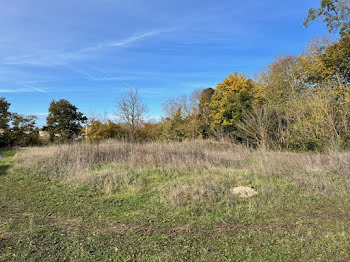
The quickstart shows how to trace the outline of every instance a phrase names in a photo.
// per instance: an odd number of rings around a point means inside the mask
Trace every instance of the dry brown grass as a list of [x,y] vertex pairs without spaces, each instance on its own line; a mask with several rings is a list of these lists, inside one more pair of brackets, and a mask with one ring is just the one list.
[[[328,194],[335,194],[340,190],[344,192],[349,189],[350,173],[350,153],[332,153],[326,154],[255,151],[242,146],[224,142],[208,141],[198,141],[179,143],[161,143],[133,144],[110,140],[99,144],[90,144],[86,143],[66,145],[55,145],[44,147],[35,147],[22,150],[18,156],[19,167],[53,179],[62,179],[70,183],[104,189],[108,192],[112,193],[123,190],[130,190],[144,187],[149,182],[143,173],[144,169],[155,169],[173,174],[175,178],[169,181],[155,185],[155,189],[161,193],[161,200],[176,205],[185,205],[191,202],[229,202],[234,198],[230,192],[230,188],[237,186],[259,186],[258,191],[267,194],[272,194],[276,189],[283,190],[292,184],[302,189],[302,194],[318,196]],[[339,189],[333,181],[335,177],[340,178],[342,185]],[[285,184],[276,185],[272,178],[282,179]]]

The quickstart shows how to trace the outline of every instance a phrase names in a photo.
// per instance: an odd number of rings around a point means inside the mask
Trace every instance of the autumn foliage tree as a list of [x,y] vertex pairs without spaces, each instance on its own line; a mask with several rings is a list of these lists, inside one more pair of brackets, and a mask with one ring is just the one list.
[[218,84],[211,98],[211,117],[212,121],[211,126],[214,129],[223,127],[225,131],[235,130],[235,123],[241,119],[243,115],[243,112],[251,107],[255,97],[255,91],[254,84],[252,80],[246,78],[246,76],[242,74],[234,73],[226,78],[223,82]]
[[87,135],[88,139],[88,141],[93,142],[98,142],[105,139],[124,139],[126,136],[126,131],[120,124],[114,123],[108,119],[107,123],[103,123],[100,121],[96,120],[92,120],[89,126],[89,130]]

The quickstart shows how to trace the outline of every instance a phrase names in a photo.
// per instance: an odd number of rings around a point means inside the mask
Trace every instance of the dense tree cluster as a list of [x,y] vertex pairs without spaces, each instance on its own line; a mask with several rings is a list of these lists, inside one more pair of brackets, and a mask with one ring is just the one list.
[[[86,137],[88,141],[95,142],[111,138],[132,141],[181,141],[191,139],[222,138],[227,137],[250,146],[263,149],[326,150],[350,148],[350,9],[349,0],[322,0],[320,8],[309,10],[309,14],[305,21],[306,26],[312,21],[319,18],[325,22],[330,32],[339,32],[339,39],[335,41],[320,39],[311,42],[304,52],[298,56],[287,56],[279,57],[254,79],[236,72],[228,76],[214,88],[195,91],[190,97],[183,96],[166,101],[163,105],[165,116],[157,123],[144,121],[147,110],[140,97],[137,89],[132,89],[116,102],[116,115],[117,123],[110,120],[106,121],[92,117],[88,119],[73,105],[65,99],[51,102],[47,119],[47,126],[43,128],[48,132],[52,142],[64,142]],[[21,146],[38,144],[39,139],[34,116],[23,116],[9,112],[10,103],[0,97],[0,145]]]
[[[44,144],[48,142],[46,138],[47,137],[53,142],[66,142],[78,137],[80,134],[82,128],[81,124],[85,122],[86,118],[82,113],[77,111],[77,108],[66,100],[62,99],[58,101],[52,101],[49,108],[49,113],[47,119],[47,126],[45,126],[41,129],[38,128],[36,124],[37,117],[32,115],[25,116],[15,113],[9,111],[11,104],[4,98],[0,98],[0,146],[4,147],[23,146],[30,146]],[[44,134],[41,139],[39,132],[47,132],[47,136]]]
[[[292,56],[279,57],[253,81],[242,74],[234,73],[219,83],[215,89],[206,89],[202,91],[197,109],[192,109],[191,114],[187,114],[180,102],[171,104],[178,106],[175,114],[168,113],[162,124],[162,138],[177,140],[211,136],[216,137],[229,136],[234,138],[238,141],[255,147],[266,148],[283,148],[305,150],[320,150],[346,148],[350,146],[350,34],[346,34],[335,42],[323,40],[313,41],[308,49],[298,57]],[[191,132],[194,128],[199,132]],[[181,97],[179,101],[185,101]]]
[[0,98],[0,146],[22,146],[37,145],[40,143],[39,138],[39,134],[35,124],[36,116],[25,116],[10,112],[10,103],[4,98]]

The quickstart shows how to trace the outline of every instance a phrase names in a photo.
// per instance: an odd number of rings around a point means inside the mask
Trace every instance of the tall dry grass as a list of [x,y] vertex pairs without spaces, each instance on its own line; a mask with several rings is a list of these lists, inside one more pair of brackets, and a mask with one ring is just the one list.
[[350,153],[299,153],[259,151],[249,149],[242,146],[225,142],[209,141],[197,141],[178,143],[157,143],[135,144],[111,140],[98,144],[83,143],[66,145],[56,145],[28,148],[20,152],[18,156],[19,168],[54,179],[62,179],[70,183],[104,189],[110,193],[122,190],[144,187],[148,182],[142,170],[147,169],[154,169],[173,174],[177,178],[156,187],[162,194],[162,199],[176,205],[183,205],[192,201],[201,202],[209,202],[228,201],[232,196],[228,193],[233,186],[244,184],[248,185],[260,183],[260,191],[267,193],[271,191],[271,183],[264,185],[263,180],[268,181],[270,177],[279,178],[307,189],[306,194],[328,194],[340,189],[332,182],[335,176],[340,177],[343,184],[342,190],[348,190],[350,183]]

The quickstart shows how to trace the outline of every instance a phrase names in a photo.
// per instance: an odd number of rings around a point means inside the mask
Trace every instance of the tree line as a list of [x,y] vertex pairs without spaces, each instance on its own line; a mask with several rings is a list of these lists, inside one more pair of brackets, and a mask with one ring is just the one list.
[[[310,9],[305,25],[319,18],[325,22],[330,32],[339,32],[339,37],[335,42],[325,38],[313,40],[303,53],[297,56],[280,56],[262,72],[252,79],[245,75],[236,72],[228,76],[214,88],[198,90],[188,97],[184,96],[170,99],[163,104],[165,116],[158,122],[145,122],[146,107],[143,103],[137,89],[132,89],[116,102],[118,121],[104,121],[93,116],[86,117],[73,105],[66,100],[51,101],[45,129],[50,134],[50,141],[55,142],[69,141],[82,134],[91,142],[96,142],[110,138],[114,138],[132,141],[181,141],[189,139],[229,138],[252,147],[264,149],[322,150],[338,150],[350,147],[350,8],[348,0],[322,0],[320,9]],[[40,143],[35,125],[35,117],[9,113],[9,104],[3,97],[0,101],[0,128],[4,130],[0,138],[1,145],[30,145]]]

